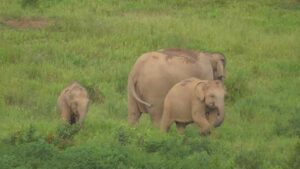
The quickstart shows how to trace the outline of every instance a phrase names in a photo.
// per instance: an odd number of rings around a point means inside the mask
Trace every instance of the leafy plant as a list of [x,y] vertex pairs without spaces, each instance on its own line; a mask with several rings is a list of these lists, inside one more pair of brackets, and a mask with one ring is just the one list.
[[48,136],[47,140],[49,140],[49,139],[56,145],[61,149],[64,149],[69,146],[73,145],[73,141],[72,143],[73,138],[80,130],[80,125],[78,124],[73,125],[69,124],[65,124],[60,126],[59,126],[54,136],[55,137]]

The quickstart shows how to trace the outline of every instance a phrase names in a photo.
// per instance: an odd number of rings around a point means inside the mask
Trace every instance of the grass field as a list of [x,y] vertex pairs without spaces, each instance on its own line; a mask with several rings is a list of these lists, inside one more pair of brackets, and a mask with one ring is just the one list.
[[[0,168],[36,169],[53,168],[58,169],[135,168],[156,169],[160,168],[223,169],[299,169],[300,163],[300,0],[249,0],[121,0],[0,0],[0,159]],[[151,127],[149,116],[145,114],[137,128],[130,128],[127,123],[127,93],[126,89],[128,73],[137,58],[144,52],[173,47],[207,51],[216,51],[224,53],[228,63],[225,83],[228,93],[226,100],[226,116],[223,125],[215,130],[209,137],[200,137],[195,126],[188,127],[184,135],[178,135],[173,127],[169,134],[164,134]],[[56,110],[56,99],[63,87],[73,80],[77,80],[87,88],[92,99],[90,110],[86,119],[84,129],[79,131],[77,126],[63,126]]]

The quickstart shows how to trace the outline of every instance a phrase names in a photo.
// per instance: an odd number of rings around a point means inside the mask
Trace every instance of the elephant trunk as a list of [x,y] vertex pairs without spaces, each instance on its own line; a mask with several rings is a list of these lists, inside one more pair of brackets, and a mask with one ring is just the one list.
[[218,115],[214,124],[214,127],[218,127],[223,123],[225,114],[224,109],[224,105],[219,107],[218,108]]
[[218,80],[224,81],[225,75],[223,63],[220,61],[218,61],[217,64],[217,69],[216,76],[218,77],[214,77]]

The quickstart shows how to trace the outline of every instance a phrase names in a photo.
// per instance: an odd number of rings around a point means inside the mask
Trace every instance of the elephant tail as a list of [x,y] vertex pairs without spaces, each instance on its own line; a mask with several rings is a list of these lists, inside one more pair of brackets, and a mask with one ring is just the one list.
[[132,88],[131,92],[133,96],[138,102],[143,104],[149,107],[153,106],[151,104],[146,102],[147,101],[142,101],[144,100],[140,99],[136,92],[136,81],[135,83],[133,79],[130,79],[129,85],[133,87]]

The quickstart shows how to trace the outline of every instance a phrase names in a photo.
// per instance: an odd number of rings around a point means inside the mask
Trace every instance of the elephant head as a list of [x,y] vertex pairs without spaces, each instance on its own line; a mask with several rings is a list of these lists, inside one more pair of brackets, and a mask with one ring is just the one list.
[[197,84],[195,89],[196,89],[195,93],[202,103],[204,103],[206,107],[206,109],[213,110],[217,110],[217,117],[214,123],[214,127],[219,127],[222,123],[224,119],[225,112],[224,111],[224,103],[225,89],[222,82],[219,80],[215,80],[211,81],[201,82]]
[[225,75],[225,67],[226,63],[225,60],[225,56],[221,53],[211,53],[210,56],[210,62],[211,62],[214,74],[214,80],[219,80],[224,81]]
[[89,97],[86,91],[83,87],[79,86],[74,86],[76,87],[73,87],[69,94],[69,104],[70,108],[73,113],[71,117],[71,124],[78,122],[80,122],[79,123],[81,127],[84,119],[84,118],[86,115],[87,114],[90,101],[89,102]]

